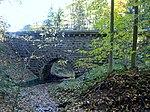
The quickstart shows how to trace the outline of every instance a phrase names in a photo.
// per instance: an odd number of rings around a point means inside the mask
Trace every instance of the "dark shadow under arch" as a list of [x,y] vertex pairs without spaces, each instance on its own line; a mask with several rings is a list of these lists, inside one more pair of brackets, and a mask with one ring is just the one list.
[[[47,63],[44,67],[42,71],[43,77],[44,75],[44,81],[47,81],[45,82],[50,81],[54,81],[64,79],[65,77],[59,77],[53,74],[51,74],[50,70],[51,72],[51,68],[54,62],[56,62],[60,60],[68,60],[66,59],[60,58],[56,58],[52,60]],[[73,63],[69,61],[67,62],[70,63],[73,68]],[[68,77],[66,77],[66,78],[67,78]]]

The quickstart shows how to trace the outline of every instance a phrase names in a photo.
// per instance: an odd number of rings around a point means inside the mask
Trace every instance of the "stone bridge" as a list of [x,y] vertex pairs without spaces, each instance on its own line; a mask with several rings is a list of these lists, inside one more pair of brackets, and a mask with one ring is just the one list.
[[52,66],[54,62],[58,61],[60,59],[67,60],[72,66],[73,67],[74,63],[80,58],[88,57],[84,54],[79,52],[79,50],[87,50],[94,49],[88,45],[90,41],[96,38],[101,38],[106,36],[106,34],[101,34],[97,31],[87,31],[89,30],[81,31],[70,31],[65,30],[67,31],[61,31],[55,34],[56,35],[51,34],[48,32],[32,32],[34,31],[26,32],[24,31],[20,32],[6,33],[7,37],[8,37],[6,41],[11,47],[15,52],[17,55],[23,58],[26,66],[35,74],[39,76],[41,80],[48,80],[49,78],[49,73]]

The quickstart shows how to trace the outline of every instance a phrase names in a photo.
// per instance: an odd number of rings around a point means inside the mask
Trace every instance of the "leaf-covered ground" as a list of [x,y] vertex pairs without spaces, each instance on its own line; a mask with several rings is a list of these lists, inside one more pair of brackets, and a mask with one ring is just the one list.
[[[148,68],[146,69],[140,69],[128,70],[124,72],[121,73],[115,72],[109,75],[106,79],[100,81],[96,81],[87,89],[83,91],[80,87],[79,91],[74,90],[76,89],[65,88],[63,89],[58,87],[56,90],[61,93],[57,93],[56,98],[59,99],[58,104],[59,102],[59,107],[64,108],[64,111],[73,112],[149,112],[150,110],[150,69]],[[78,89],[78,87],[75,88]]]
[[[112,112],[146,112],[150,112],[150,84],[149,86],[150,80],[150,68],[142,68],[131,70],[123,71],[115,72],[111,74],[107,75],[107,66],[99,67],[85,74],[74,80],[66,81],[61,82],[63,83],[53,83],[39,84],[33,81],[36,77],[28,70],[24,66],[20,58],[17,57],[12,50],[8,46],[3,43],[0,43],[0,112],[11,112],[13,108],[18,111],[23,112],[45,112],[43,111],[52,112]],[[21,84],[28,84],[27,81],[34,83],[32,86],[24,88],[14,84],[18,83]]]
[[20,91],[18,100],[17,104],[17,108],[18,112],[58,112],[58,109],[55,103],[52,98],[49,94],[48,89],[49,88],[52,86],[55,86],[55,82],[54,84],[50,83],[51,84],[45,83],[47,84],[40,84],[32,87],[26,88],[21,91]]
[[33,81],[37,78],[32,72],[25,68],[25,67],[22,60],[14,53],[8,45],[2,42],[0,42],[0,112],[45,112],[45,111],[52,112],[57,112],[57,107],[51,96],[49,95],[48,88],[50,88],[50,86],[54,86],[56,84],[49,83],[51,84],[44,83],[46,84],[40,84],[36,82],[38,81]]

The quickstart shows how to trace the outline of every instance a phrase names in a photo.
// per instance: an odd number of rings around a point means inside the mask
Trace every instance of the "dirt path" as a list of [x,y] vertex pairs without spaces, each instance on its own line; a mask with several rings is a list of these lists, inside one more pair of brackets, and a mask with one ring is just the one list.
[[58,109],[55,103],[51,97],[50,96],[48,92],[50,86],[54,86],[54,84],[46,83],[47,84],[42,84],[27,88],[24,89],[20,91],[20,95],[19,95],[20,97],[18,103],[18,107],[17,107],[19,112],[58,112]]

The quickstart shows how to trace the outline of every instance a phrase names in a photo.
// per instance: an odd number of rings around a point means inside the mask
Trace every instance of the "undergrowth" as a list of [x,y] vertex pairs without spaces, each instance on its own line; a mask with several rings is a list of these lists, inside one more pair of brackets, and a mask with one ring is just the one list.
[[[0,42],[0,109],[3,109],[0,111],[8,111],[6,112],[10,111],[14,111],[14,110],[16,107],[17,102],[18,98],[19,90],[21,88],[16,85],[16,81],[20,81],[20,78],[16,77],[19,75],[18,70],[19,69],[21,68],[19,60],[17,59],[15,54],[14,53],[9,47],[6,43]],[[21,69],[20,71],[22,71]],[[21,77],[20,75],[19,77]]]
[[[115,65],[115,71],[111,74],[107,74],[107,69],[108,65],[104,65],[93,69],[74,80],[65,81],[59,84],[55,87],[54,88],[50,88],[50,95],[54,96],[55,100],[56,99],[60,109],[60,111],[64,112],[69,110],[73,111],[94,112],[94,110],[99,111],[104,110],[109,112],[112,111],[124,110],[129,111],[134,110],[138,111],[139,109],[146,110],[147,110],[150,105],[148,100],[146,99],[149,99],[148,92],[148,91],[150,91],[145,88],[149,88],[148,84],[149,76],[149,68],[141,68],[133,70],[131,69],[125,70],[123,66],[119,65]],[[128,101],[129,98],[132,101]],[[139,103],[142,101],[143,99],[143,103]]]
[[[67,104],[71,102],[75,102],[73,101],[78,97],[86,95],[87,92],[92,88],[96,81],[100,81],[104,80],[109,76],[108,69],[108,64],[106,64],[102,66],[98,66],[97,68],[93,68],[93,69],[85,73],[79,77],[73,80],[69,80],[61,82],[62,83],[56,84],[58,85],[54,87],[49,89],[50,95],[54,97],[54,99],[55,97],[57,102],[60,106],[60,107],[66,103]],[[119,73],[125,72],[124,71],[124,67],[120,65],[116,65],[115,67],[115,71]]]

